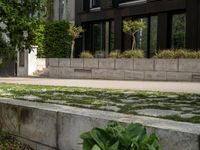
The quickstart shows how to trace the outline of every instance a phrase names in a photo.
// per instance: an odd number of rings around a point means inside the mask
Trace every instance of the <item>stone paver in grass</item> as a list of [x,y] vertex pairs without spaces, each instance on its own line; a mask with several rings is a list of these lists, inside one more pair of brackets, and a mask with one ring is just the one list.
[[71,87],[51,86],[20,85],[16,84],[0,84],[0,97],[4,97],[22,100],[43,102],[77,107],[93,109],[97,109],[117,112],[131,114],[163,118],[180,121],[185,121],[195,123],[200,123],[200,94],[173,93],[159,92],[152,92],[120,90],[102,89],[80,88]]
[[36,101],[41,100],[41,98],[37,96],[31,95],[26,95],[20,98],[31,101]]
[[188,113],[190,114],[181,114],[180,117],[183,118],[191,118],[197,116],[194,114]]
[[142,109],[140,110],[136,110],[136,111],[139,115],[143,115],[157,117],[161,117],[173,115],[179,115],[182,113],[180,111],[166,110],[152,109]]
[[112,106],[106,105],[108,106],[102,106],[98,108],[100,109],[107,110],[111,110],[116,112],[120,110],[120,108],[116,106]]

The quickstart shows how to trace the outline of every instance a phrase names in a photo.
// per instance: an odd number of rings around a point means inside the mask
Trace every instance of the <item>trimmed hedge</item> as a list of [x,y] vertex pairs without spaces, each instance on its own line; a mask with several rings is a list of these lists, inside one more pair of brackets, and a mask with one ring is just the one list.
[[37,57],[42,58],[46,57],[45,56],[44,53],[44,39],[45,39],[44,35],[45,27],[45,23],[43,22],[39,24],[38,27],[34,32],[34,39],[35,45],[36,45],[38,46],[37,51]]
[[71,44],[72,39],[68,32],[69,28],[69,22],[63,21],[52,21],[54,22],[49,22],[41,23],[35,31],[35,44],[38,45],[38,57],[53,58],[70,58]]
[[45,25],[44,30],[44,53],[45,57],[52,58],[68,58],[70,57],[71,45],[71,37],[68,32],[69,28],[69,23],[65,21],[56,21],[54,22],[50,22]]

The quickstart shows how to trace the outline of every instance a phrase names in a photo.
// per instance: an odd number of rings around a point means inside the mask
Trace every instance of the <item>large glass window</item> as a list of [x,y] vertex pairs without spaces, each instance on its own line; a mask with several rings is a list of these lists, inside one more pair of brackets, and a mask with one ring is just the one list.
[[59,0],[59,20],[67,20],[67,0]]
[[103,36],[103,24],[99,23],[100,24],[93,24],[93,29],[92,27],[93,33],[93,49],[95,50],[99,50],[97,51],[103,50],[104,45]]
[[[157,49],[157,37],[158,21],[158,17],[156,16],[148,16],[150,17],[146,17],[137,19],[136,20],[140,20],[144,22],[145,24],[145,28],[141,29],[136,35],[136,48],[144,50],[146,56],[148,57],[152,57],[154,56]],[[131,49],[131,45],[132,39],[131,41],[131,36],[130,36],[125,33],[123,35],[124,39],[122,40],[124,41],[123,46],[123,50]],[[130,17],[128,17],[124,19],[127,20],[131,20],[129,19],[135,20],[134,18]]]
[[145,28],[141,29],[138,33],[137,31],[136,38],[136,48],[144,50],[146,53],[147,49],[147,41],[148,35],[147,37],[148,31],[148,18],[143,18],[139,19],[139,20],[144,22],[145,24]]
[[87,29],[84,35],[84,47],[85,51],[86,49],[91,51],[95,54],[99,52],[101,55],[108,56],[109,52],[114,49],[115,36],[114,31],[114,21],[103,21],[105,22],[101,22],[90,24],[86,24],[84,25]]
[[184,48],[185,46],[186,29],[186,15],[184,14],[174,14],[176,15],[172,15],[172,25],[171,40],[171,47],[174,48]]
[[100,0],[90,0],[90,4],[91,8],[99,7],[100,5]]
[[154,56],[157,51],[157,39],[158,25],[158,17],[156,16],[151,16],[150,19],[150,39],[149,52],[149,56],[152,57]]
[[114,21],[111,21],[110,24],[110,36],[109,34],[110,38],[109,42],[110,40],[110,50],[114,50],[115,48],[115,36],[114,25]]

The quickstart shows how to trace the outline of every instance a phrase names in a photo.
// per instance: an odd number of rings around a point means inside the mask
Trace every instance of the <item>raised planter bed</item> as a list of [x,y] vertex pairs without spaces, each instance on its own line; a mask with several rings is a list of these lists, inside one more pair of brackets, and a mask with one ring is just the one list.
[[124,124],[135,123],[140,123],[146,126],[149,133],[154,132],[157,134],[160,139],[161,144],[164,150],[199,150],[199,144],[200,126],[188,123],[182,123],[154,118],[134,116],[102,111],[91,110],[69,107],[65,106],[45,104],[32,102],[19,101],[15,100],[3,99],[0,102],[0,115],[3,127],[4,130],[12,134],[14,134],[22,138],[27,143],[36,150],[42,150],[47,149],[54,150],[58,149],[63,150],[81,150],[81,144],[80,134],[90,130],[94,127],[98,127],[103,128],[108,122],[112,120],[120,122]]
[[[156,80],[169,81],[200,81],[200,59],[64,59],[50,58],[49,60],[48,58],[49,66],[48,66],[50,77],[59,78],[68,78],[91,79],[101,79],[134,80],[151,80],[158,81]],[[90,69],[91,71],[86,73],[83,69],[87,70]],[[82,69],[82,72],[74,71],[78,69]]]

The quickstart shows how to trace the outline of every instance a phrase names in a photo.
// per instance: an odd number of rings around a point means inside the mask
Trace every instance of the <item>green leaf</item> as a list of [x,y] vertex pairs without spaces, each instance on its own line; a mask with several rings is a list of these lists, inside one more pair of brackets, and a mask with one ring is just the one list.
[[117,141],[117,142],[108,148],[107,150],[118,150],[119,146],[119,141]]
[[94,145],[91,150],[101,150],[101,148],[99,146],[95,145]]

